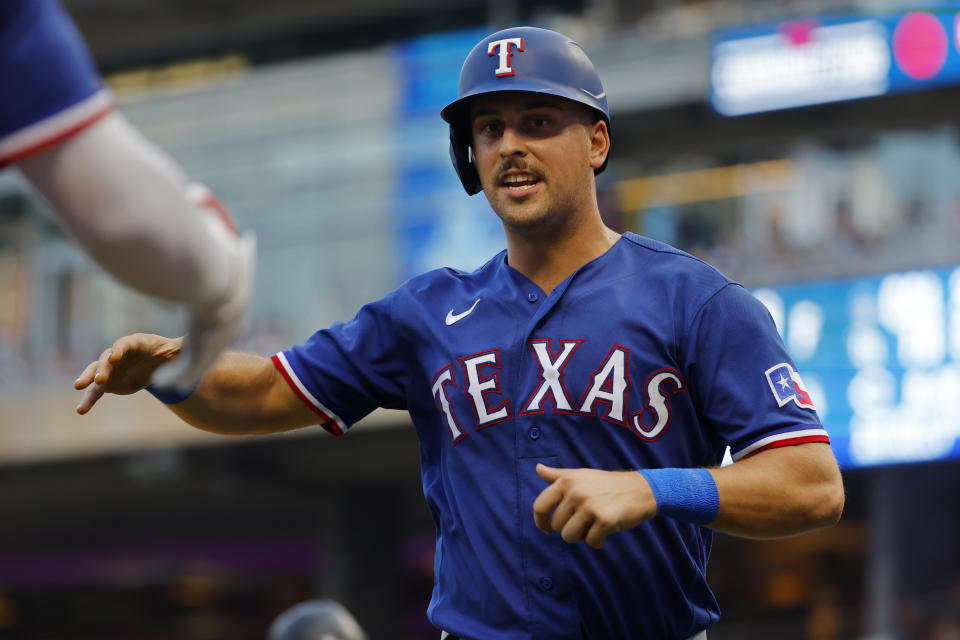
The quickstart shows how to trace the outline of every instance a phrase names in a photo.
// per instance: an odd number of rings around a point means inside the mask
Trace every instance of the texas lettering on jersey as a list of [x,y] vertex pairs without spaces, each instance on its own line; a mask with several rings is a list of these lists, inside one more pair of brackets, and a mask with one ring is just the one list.
[[[553,413],[594,417],[628,428],[642,440],[653,441],[661,437],[671,422],[670,396],[687,390],[679,371],[669,368],[661,368],[648,374],[637,398],[637,409],[630,412],[629,391],[634,386],[629,375],[629,348],[615,343],[600,362],[578,362],[575,353],[585,340],[579,339],[561,340],[555,349],[549,339],[534,339],[527,342],[539,370],[538,387],[515,409],[523,416],[546,413],[548,404]],[[513,418],[514,399],[503,396],[500,380],[502,369],[499,348],[458,358],[458,364],[448,363],[433,378],[431,389],[438,408],[443,415],[454,445],[465,436],[462,420],[471,419],[478,430]],[[571,365],[584,370],[592,370],[587,387],[578,394],[570,390],[565,383],[565,369]],[[451,393],[459,389],[469,398],[473,416],[456,414]]]

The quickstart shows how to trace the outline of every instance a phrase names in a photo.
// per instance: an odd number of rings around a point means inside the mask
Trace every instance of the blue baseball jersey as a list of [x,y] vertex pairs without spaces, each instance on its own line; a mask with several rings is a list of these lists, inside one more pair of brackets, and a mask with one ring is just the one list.
[[487,640],[650,638],[685,638],[717,621],[720,611],[705,578],[713,532],[696,525],[660,517],[608,537],[602,549],[564,542],[558,533],[546,535],[533,524],[532,503],[547,484],[536,474],[535,464],[608,470],[719,465],[728,445],[735,460],[764,448],[829,440],[766,309],[750,293],[698,259],[658,242],[627,232],[608,252],[580,268],[548,295],[508,264],[505,251],[471,274],[444,268],[413,279],[383,298],[363,307],[352,320],[315,333],[306,343],[274,355],[273,360],[295,392],[337,436],[376,407],[408,409],[419,438],[424,493],[437,529],[434,590],[427,614],[436,626],[462,636]]
[[71,19],[56,0],[1,0],[0,5],[0,139],[0,167],[57,144],[82,130],[113,109],[113,96],[104,87],[89,52]]

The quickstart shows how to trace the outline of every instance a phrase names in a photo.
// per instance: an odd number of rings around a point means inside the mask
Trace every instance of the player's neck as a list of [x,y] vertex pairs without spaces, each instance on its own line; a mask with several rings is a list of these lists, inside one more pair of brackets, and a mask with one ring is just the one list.
[[508,264],[532,281],[548,294],[560,283],[582,266],[602,255],[612,247],[621,235],[606,227],[597,213],[581,222],[553,232],[521,233],[506,227]]

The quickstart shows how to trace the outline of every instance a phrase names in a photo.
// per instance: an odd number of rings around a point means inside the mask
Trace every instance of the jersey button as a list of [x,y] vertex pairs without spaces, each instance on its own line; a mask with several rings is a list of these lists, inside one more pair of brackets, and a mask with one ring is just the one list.
[[549,576],[545,576],[540,579],[540,583],[541,587],[545,590],[551,590],[554,585],[552,578]]
[[541,432],[538,427],[534,426],[529,429],[528,434],[531,440],[538,440],[541,436]]
[[531,292],[527,294],[527,300],[532,303],[537,301],[539,297],[537,293],[535,292]]

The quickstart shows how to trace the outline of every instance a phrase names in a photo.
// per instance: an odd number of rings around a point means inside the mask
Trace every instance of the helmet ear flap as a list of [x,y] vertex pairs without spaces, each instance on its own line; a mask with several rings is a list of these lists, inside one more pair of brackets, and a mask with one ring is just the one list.
[[472,161],[470,149],[470,136],[459,127],[450,126],[450,157],[463,186],[469,195],[474,195],[482,190],[482,185],[476,167]]

